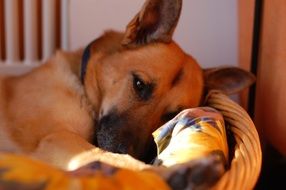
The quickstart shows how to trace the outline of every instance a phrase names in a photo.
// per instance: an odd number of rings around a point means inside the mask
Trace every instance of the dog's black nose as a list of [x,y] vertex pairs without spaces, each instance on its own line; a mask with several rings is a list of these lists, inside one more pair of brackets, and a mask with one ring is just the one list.
[[128,133],[129,134],[128,128],[125,128],[126,124],[123,116],[118,114],[117,113],[113,111],[108,114],[104,115],[99,121],[97,126],[96,133],[97,145],[101,148],[108,151],[125,154],[128,153],[129,147],[129,139],[126,134]]
[[98,129],[99,131],[103,126],[106,129],[112,128],[114,126],[118,126],[118,125],[120,121],[120,119],[118,115],[114,113],[109,113],[111,114],[108,114],[104,116],[99,120],[99,124]]
[[141,133],[139,131],[133,130],[137,128],[130,124],[128,119],[128,115],[123,114],[119,114],[115,111],[105,115],[99,120],[96,131],[96,144],[99,148],[116,153],[125,154],[129,154],[135,157],[139,157],[138,146],[138,141]]

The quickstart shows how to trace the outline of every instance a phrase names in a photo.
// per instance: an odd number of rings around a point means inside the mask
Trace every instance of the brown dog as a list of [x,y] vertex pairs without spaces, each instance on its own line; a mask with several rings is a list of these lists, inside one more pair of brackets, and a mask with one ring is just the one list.
[[[183,52],[177,44],[172,41],[172,34],[179,18],[182,2],[178,0],[148,0],[142,9],[129,24],[125,33],[107,32],[88,46],[83,53],[83,58],[81,62],[82,52],[69,53],[60,51],[45,64],[25,75],[14,77],[2,77],[0,81],[0,151],[23,153],[66,169],[76,167],[83,164],[71,161],[76,154],[89,150],[90,160],[100,160],[120,166],[124,166],[124,159],[130,160],[127,167],[131,167],[133,163],[140,168],[144,166],[130,157],[116,154],[117,153],[126,153],[144,161],[146,153],[150,148],[151,133],[161,125],[170,119],[183,109],[200,105],[204,91],[210,89],[219,89],[231,93],[238,91],[252,83],[253,77],[246,72],[236,68],[228,68],[203,71],[192,57]],[[101,149],[115,153],[106,152]]]

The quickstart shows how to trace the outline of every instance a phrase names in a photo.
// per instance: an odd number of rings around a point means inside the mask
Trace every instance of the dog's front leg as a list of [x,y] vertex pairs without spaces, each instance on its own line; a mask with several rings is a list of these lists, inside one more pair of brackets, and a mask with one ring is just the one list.
[[63,169],[68,170],[72,170],[94,161],[100,161],[116,167],[120,167],[127,168],[135,170],[142,169],[150,167],[128,155],[119,154],[108,152],[94,146],[78,135],[74,133],[67,131],[58,131],[48,135],[40,141],[38,146],[36,150],[30,155],[35,158],[46,162]]
[[151,165],[148,165],[136,159],[129,155],[125,154],[120,154],[108,152],[103,150],[96,147],[95,147],[90,150],[81,153],[76,155],[72,159],[69,163],[68,170],[73,170],[93,162],[97,161],[105,163],[112,166],[120,168],[124,168],[134,170],[138,170],[147,169],[151,167]]
[[85,151],[90,150],[94,148],[94,146],[89,143],[78,135],[74,133],[67,131],[56,131],[58,132],[51,133],[46,136],[40,140],[40,141],[37,148],[30,154],[32,157],[40,160],[60,168],[66,169],[68,168],[68,164],[72,158],[73,157],[78,154]]

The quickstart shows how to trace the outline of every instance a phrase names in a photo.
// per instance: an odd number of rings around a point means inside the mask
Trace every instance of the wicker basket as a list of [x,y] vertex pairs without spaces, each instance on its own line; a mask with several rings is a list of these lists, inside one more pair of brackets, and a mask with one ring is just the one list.
[[226,172],[215,186],[214,189],[219,189],[224,190],[228,189],[233,190],[244,190],[253,189],[258,179],[260,173],[262,161],[262,155],[259,137],[253,122],[245,110],[225,95],[220,92],[216,91],[212,91],[208,96],[206,102],[207,105],[216,109],[220,111],[223,115],[225,120],[234,136],[235,140],[234,155],[231,161],[229,170]]

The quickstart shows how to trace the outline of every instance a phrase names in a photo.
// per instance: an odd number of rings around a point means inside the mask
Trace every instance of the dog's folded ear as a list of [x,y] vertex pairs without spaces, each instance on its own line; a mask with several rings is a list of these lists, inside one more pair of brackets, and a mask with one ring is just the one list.
[[233,94],[238,92],[248,87],[254,83],[255,81],[255,76],[251,73],[244,70],[240,68],[234,67],[220,67],[222,68],[217,68],[205,69],[204,72],[205,88],[207,91],[212,90],[219,90],[224,92],[227,94]]
[[179,19],[181,11],[182,4],[182,0],[147,0],[141,10],[131,21],[128,25],[126,29],[122,44],[128,47],[135,47],[153,42],[160,42],[167,43],[171,42],[173,33]]

